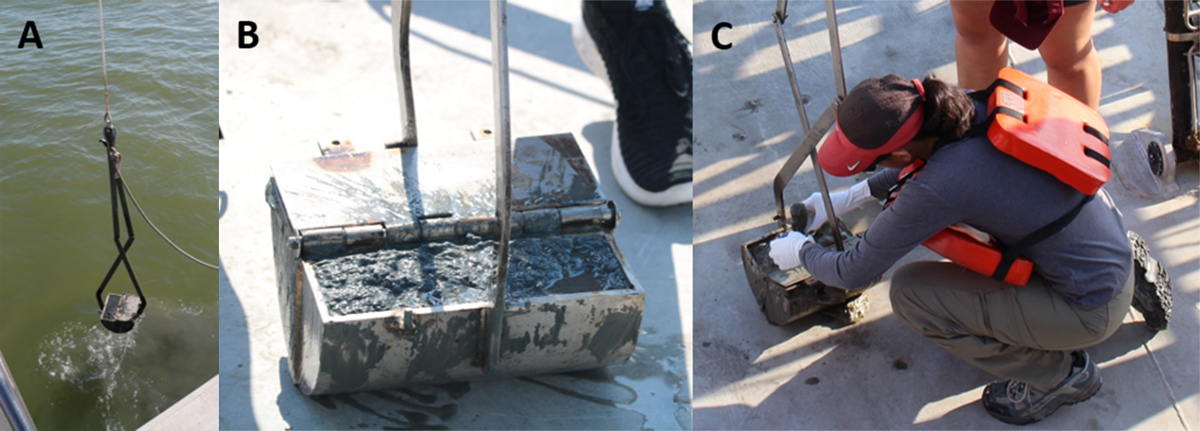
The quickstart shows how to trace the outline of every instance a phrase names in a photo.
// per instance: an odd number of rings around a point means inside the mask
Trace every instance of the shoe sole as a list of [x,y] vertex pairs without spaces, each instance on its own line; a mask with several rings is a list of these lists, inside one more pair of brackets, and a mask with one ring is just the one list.
[[[1084,389],[1083,396],[1072,401],[1061,402],[1047,409],[1044,414],[1029,419],[1024,421],[1016,420],[995,412],[986,406],[986,402],[984,406],[990,415],[1003,422],[1015,425],[1026,425],[1040,421],[1053,414],[1061,407],[1081,403],[1090,399],[1099,391],[1103,383],[1103,378],[1099,375],[1094,384]],[[1097,372],[1099,371],[1097,366]]]
[[[628,197],[639,204],[646,206],[659,207],[671,206],[691,202],[693,189],[692,182],[683,183],[674,185],[663,191],[653,193],[638,186],[629,173],[624,161],[620,146],[619,135],[616,121],[614,120],[611,148],[612,168],[619,186]],[[578,54],[588,68],[611,89],[611,84],[606,71],[606,66],[583,20],[582,2],[579,11],[572,23],[572,38]],[[614,100],[614,109],[619,101]]]
[[1133,308],[1142,314],[1148,327],[1154,331],[1161,331],[1167,328],[1172,310],[1173,296],[1169,277],[1164,267],[1151,256],[1142,238],[1130,230],[1127,234],[1133,252],[1135,288],[1134,297],[1132,303]]
[[619,185],[626,195],[636,202],[644,206],[661,207],[670,206],[692,202],[693,182],[676,184],[660,192],[652,192],[641,188],[633,179],[626,167],[620,148],[619,135],[616,122],[614,120],[611,157],[614,175]]

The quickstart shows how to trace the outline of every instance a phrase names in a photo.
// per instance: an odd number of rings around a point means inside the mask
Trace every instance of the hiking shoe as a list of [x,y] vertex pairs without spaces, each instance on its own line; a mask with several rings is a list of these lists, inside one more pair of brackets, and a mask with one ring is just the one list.
[[612,161],[614,174],[622,190],[634,201],[646,206],[666,206],[689,202],[692,198],[692,91],[691,82],[692,60],[687,41],[679,31],[662,1],[584,1],[581,20],[574,25],[573,38],[580,55],[596,75],[607,82],[612,89],[617,109],[612,146]]
[[1023,425],[1038,421],[1050,415],[1063,405],[1075,404],[1091,398],[1101,388],[1102,380],[1097,367],[1089,359],[1085,351],[1072,352],[1073,363],[1070,374],[1055,387],[1049,390],[1043,390],[1032,387],[1022,382],[1011,380],[997,381],[990,384],[984,390],[982,402],[989,414],[1001,421],[1012,424]]
[[1171,283],[1165,269],[1150,254],[1143,239],[1136,233],[1128,230],[1127,237],[1131,245],[1133,255],[1135,291],[1133,296],[1132,307],[1142,314],[1148,327],[1154,331],[1161,331],[1167,329],[1172,309],[1173,297]]

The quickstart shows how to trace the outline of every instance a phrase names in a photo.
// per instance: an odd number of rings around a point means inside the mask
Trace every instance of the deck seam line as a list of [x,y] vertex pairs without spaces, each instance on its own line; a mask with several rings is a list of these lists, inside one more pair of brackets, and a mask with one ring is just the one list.
[[1148,343],[1144,342],[1143,347],[1147,352],[1153,363],[1163,383],[1172,402],[1172,406],[1185,431],[1190,431],[1191,429],[1181,411],[1176,397],[1173,390],[1167,381],[1165,375],[1152,350],[1149,348]]

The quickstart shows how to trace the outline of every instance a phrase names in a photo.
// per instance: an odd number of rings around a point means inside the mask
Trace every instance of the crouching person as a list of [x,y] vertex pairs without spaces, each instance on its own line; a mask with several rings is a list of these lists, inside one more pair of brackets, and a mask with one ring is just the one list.
[[[986,100],[979,100],[931,76],[921,81],[891,75],[866,80],[853,89],[838,110],[837,123],[817,156],[822,169],[836,176],[850,176],[879,165],[879,173],[833,197],[835,212],[841,213],[872,199],[889,201],[854,248],[841,252],[825,250],[800,232],[772,240],[770,256],[783,270],[802,265],[824,284],[852,289],[866,285],[919,245],[954,224],[966,224],[1011,247],[1021,246],[1020,258],[1033,263],[1023,287],[1004,282],[1004,274],[983,274],[949,262],[916,262],[898,269],[891,282],[891,302],[895,313],[919,334],[965,361],[1002,379],[986,386],[981,401],[990,414],[1005,423],[1026,424],[1045,418],[1062,406],[1086,401],[1100,389],[1102,380],[1098,369],[1083,349],[1106,340],[1119,328],[1130,306],[1134,289],[1131,252],[1121,217],[1108,195],[1101,188],[1090,195],[1042,170],[1001,151],[990,141],[985,129],[990,122]],[[816,229],[826,216],[816,194],[805,201]]]

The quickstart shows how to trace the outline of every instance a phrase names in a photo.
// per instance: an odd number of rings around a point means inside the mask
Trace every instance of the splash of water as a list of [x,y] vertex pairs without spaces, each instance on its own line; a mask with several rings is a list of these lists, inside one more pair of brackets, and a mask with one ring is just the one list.
[[96,401],[94,407],[108,430],[124,430],[123,420],[129,416],[129,407],[144,402],[165,402],[163,395],[150,388],[151,394],[143,394],[147,382],[133,370],[124,369],[122,365],[129,354],[136,348],[139,326],[125,334],[114,334],[104,329],[98,324],[87,324],[79,322],[68,322],[52,333],[39,344],[38,365],[51,382],[59,383],[74,390],[76,394],[89,397]]

